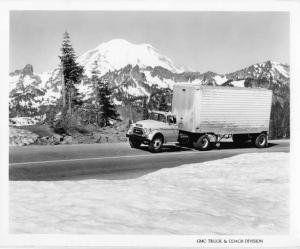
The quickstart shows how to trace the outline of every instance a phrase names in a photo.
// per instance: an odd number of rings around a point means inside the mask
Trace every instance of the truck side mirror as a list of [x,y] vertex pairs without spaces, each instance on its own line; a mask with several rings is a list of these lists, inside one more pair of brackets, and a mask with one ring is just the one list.
[[168,123],[169,125],[177,123],[176,122],[175,116],[174,118],[173,116],[168,118]]

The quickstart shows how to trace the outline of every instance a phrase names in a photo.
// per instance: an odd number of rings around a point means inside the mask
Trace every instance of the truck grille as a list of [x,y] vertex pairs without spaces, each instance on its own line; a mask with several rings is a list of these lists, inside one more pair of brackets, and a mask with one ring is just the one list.
[[143,129],[141,128],[135,127],[134,126],[133,133],[139,135],[143,135]]

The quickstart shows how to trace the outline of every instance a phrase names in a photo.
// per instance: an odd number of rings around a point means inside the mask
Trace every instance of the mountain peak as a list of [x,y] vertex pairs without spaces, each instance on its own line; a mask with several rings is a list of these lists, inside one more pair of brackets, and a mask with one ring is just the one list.
[[159,53],[152,45],[144,43],[140,44],[135,44],[128,41],[124,39],[114,39],[107,42],[101,44],[94,49],[88,51],[78,58],[78,62],[85,67],[88,76],[91,72],[93,67],[94,62],[97,61],[101,74],[104,74],[109,71],[119,70],[129,64],[133,66],[137,65],[141,68],[145,68],[149,66],[153,68],[157,66],[163,67],[175,73],[179,73],[184,71],[184,68],[175,64],[173,61],[166,56]]
[[131,46],[135,44],[131,43],[128,41],[124,39],[118,38],[114,39],[113,39],[107,42],[102,43],[96,47],[98,48],[96,49],[101,49],[103,47],[108,47],[113,46],[111,47],[119,46],[123,47],[124,46]]
[[31,64],[27,64],[23,69],[23,73],[24,75],[28,75],[32,76],[33,74],[33,66]]
[[114,47],[112,48],[119,47],[130,47],[128,46],[135,47],[143,47],[148,49],[152,49],[155,50],[155,49],[151,44],[147,43],[142,43],[138,44],[130,42],[128,40],[120,38],[117,38],[110,40],[106,42],[102,43],[96,47],[99,49],[101,49],[103,47]]
[[289,67],[289,64],[285,63],[283,63],[271,60],[269,60],[259,63],[254,64],[253,67],[254,65],[261,66],[276,67],[280,66]]

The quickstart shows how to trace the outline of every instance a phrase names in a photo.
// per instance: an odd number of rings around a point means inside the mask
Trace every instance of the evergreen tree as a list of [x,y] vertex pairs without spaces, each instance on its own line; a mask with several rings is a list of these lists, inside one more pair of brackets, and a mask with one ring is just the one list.
[[148,119],[149,114],[148,107],[147,99],[148,99],[146,95],[143,99],[143,118],[144,120]]
[[110,124],[109,119],[115,119],[115,120],[119,118],[119,114],[117,112],[115,107],[112,103],[111,98],[112,100],[112,91],[109,86],[108,81],[102,77],[100,77],[100,72],[98,69],[98,65],[96,61],[95,61],[92,72],[91,80],[92,86],[92,94],[90,98],[86,104],[85,102],[86,112],[91,116],[95,117],[97,124],[101,126],[105,126]]
[[71,109],[80,106],[82,103],[80,96],[76,87],[77,84],[79,84],[83,76],[84,68],[76,62],[76,55],[71,43],[69,34],[66,31],[63,36],[62,48],[61,49],[62,55],[59,57],[61,61],[61,67],[62,65],[65,87],[65,91],[64,95],[65,95],[63,106],[65,106],[65,110],[62,111],[65,115],[67,108],[71,107]]
[[97,124],[100,125],[102,124],[101,116],[102,112],[102,108],[103,106],[102,104],[100,90],[101,92],[101,87],[100,70],[99,72],[98,67],[97,60],[96,62],[95,60],[93,69],[91,73],[92,73],[91,79],[92,87],[92,93],[91,97],[88,102],[88,106],[89,110],[88,111],[91,116],[94,117]]
[[165,94],[162,94],[161,97],[158,109],[160,111],[169,111],[170,108],[169,107],[167,98]]
[[110,88],[107,80],[103,77],[101,78],[100,78],[98,82],[99,96],[99,104],[101,112],[100,116],[101,114],[102,125],[106,126],[110,124],[110,119],[114,119],[115,120],[119,119],[119,114],[118,114],[115,106],[112,102],[112,92]]

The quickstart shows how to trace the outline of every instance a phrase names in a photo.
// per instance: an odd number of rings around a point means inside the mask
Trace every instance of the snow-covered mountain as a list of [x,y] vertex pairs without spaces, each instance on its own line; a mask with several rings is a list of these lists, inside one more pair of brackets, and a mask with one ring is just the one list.
[[[175,64],[172,60],[158,52],[154,47],[149,44],[134,44],[122,39],[115,39],[101,44],[97,47],[84,53],[84,54],[78,57],[78,62],[84,66],[86,77],[78,86],[79,90],[86,99],[92,91],[88,79],[96,61],[102,75],[119,70],[124,71],[123,69],[129,66],[133,67],[136,66],[141,69],[148,71],[155,67],[160,68],[171,74],[184,72],[184,67]],[[22,69],[10,73],[10,81],[9,85],[10,93],[10,107],[17,106],[27,109],[33,107],[37,108],[41,105],[54,105],[61,94],[61,72],[59,68],[54,69],[52,72],[36,73],[33,72],[33,66],[28,64]],[[161,80],[154,77],[150,83],[155,82],[161,87],[171,87],[173,82],[167,79],[168,83],[163,79]],[[42,91],[37,96],[31,95],[29,89],[33,87]],[[146,94],[147,91],[131,90],[127,93],[137,95]]]
[[118,70],[128,65],[128,64],[133,66],[137,65],[141,68],[160,66],[169,70],[174,73],[184,72],[184,67],[174,64],[174,62],[166,56],[159,53],[152,45],[148,44],[134,44],[127,41],[123,39],[114,39],[110,41],[101,44],[97,47],[93,49],[88,51],[82,55],[78,58],[78,62],[85,67],[86,74],[89,76],[94,66],[95,60],[100,68],[100,73],[104,74],[110,71]]
[[16,116],[13,114],[24,115],[30,115],[40,111],[42,106],[46,107],[50,105],[56,105],[57,101],[61,95],[60,71],[57,69],[50,73],[46,72],[41,74],[34,73],[32,65],[28,64],[21,70],[16,70],[9,74],[10,81],[9,84],[10,93],[9,94],[9,100],[10,112],[11,116]]
[[209,71],[202,74],[198,72],[190,72],[174,73],[162,67],[153,67],[141,68],[138,66],[134,66],[129,65],[119,70],[109,72],[104,75],[119,94],[118,96],[124,97],[127,96],[134,97],[149,96],[158,89],[172,89],[174,84],[181,82],[187,82],[193,84],[220,86],[249,87],[262,87],[272,89],[272,85],[289,85],[289,65],[268,61],[266,62],[256,64],[235,72],[226,74],[219,74]]
[[[167,57],[161,54],[149,44],[133,44],[121,39],[117,39],[101,44],[94,49],[88,51],[78,58],[78,62],[85,67],[86,76],[78,86],[80,92],[86,100],[92,91],[89,79],[91,71],[94,67],[96,61],[102,76],[106,78],[114,90],[114,97],[115,103],[120,104],[125,102],[129,99],[139,98],[145,96],[149,98],[155,93],[163,91],[170,92],[175,84],[179,82],[187,82],[192,84],[232,86],[239,87],[262,87],[271,89],[280,93],[284,86],[289,86],[289,65],[270,61],[255,64],[243,69],[227,74],[219,74],[211,71],[204,73],[184,71],[183,67],[177,65]],[[11,116],[29,114],[40,110],[42,106],[56,105],[61,95],[61,71],[57,68],[50,72],[40,74],[34,73],[32,65],[27,65],[22,69],[10,73],[10,104]]]
[[251,79],[256,80],[261,79],[265,79],[273,83],[285,84],[289,84],[290,76],[290,69],[288,64],[281,63],[272,61],[265,61],[267,62],[258,63],[234,72],[226,74],[218,74],[210,71],[202,74],[203,78],[201,83],[209,85],[220,85],[241,87],[245,87],[244,83],[246,79],[250,80]]
[[10,100],[9,104],[11,112],[15,112],[20,114],[24,113],[29,114],[33,113],[38,110],[39,107],[43,104],[44,98],[46,91],[43,85],[41,78],[33,73],[33,67],[28,64],[21,70],[17,70],[11,73],[10,74],[10,83],[9,87],[10,91]]

